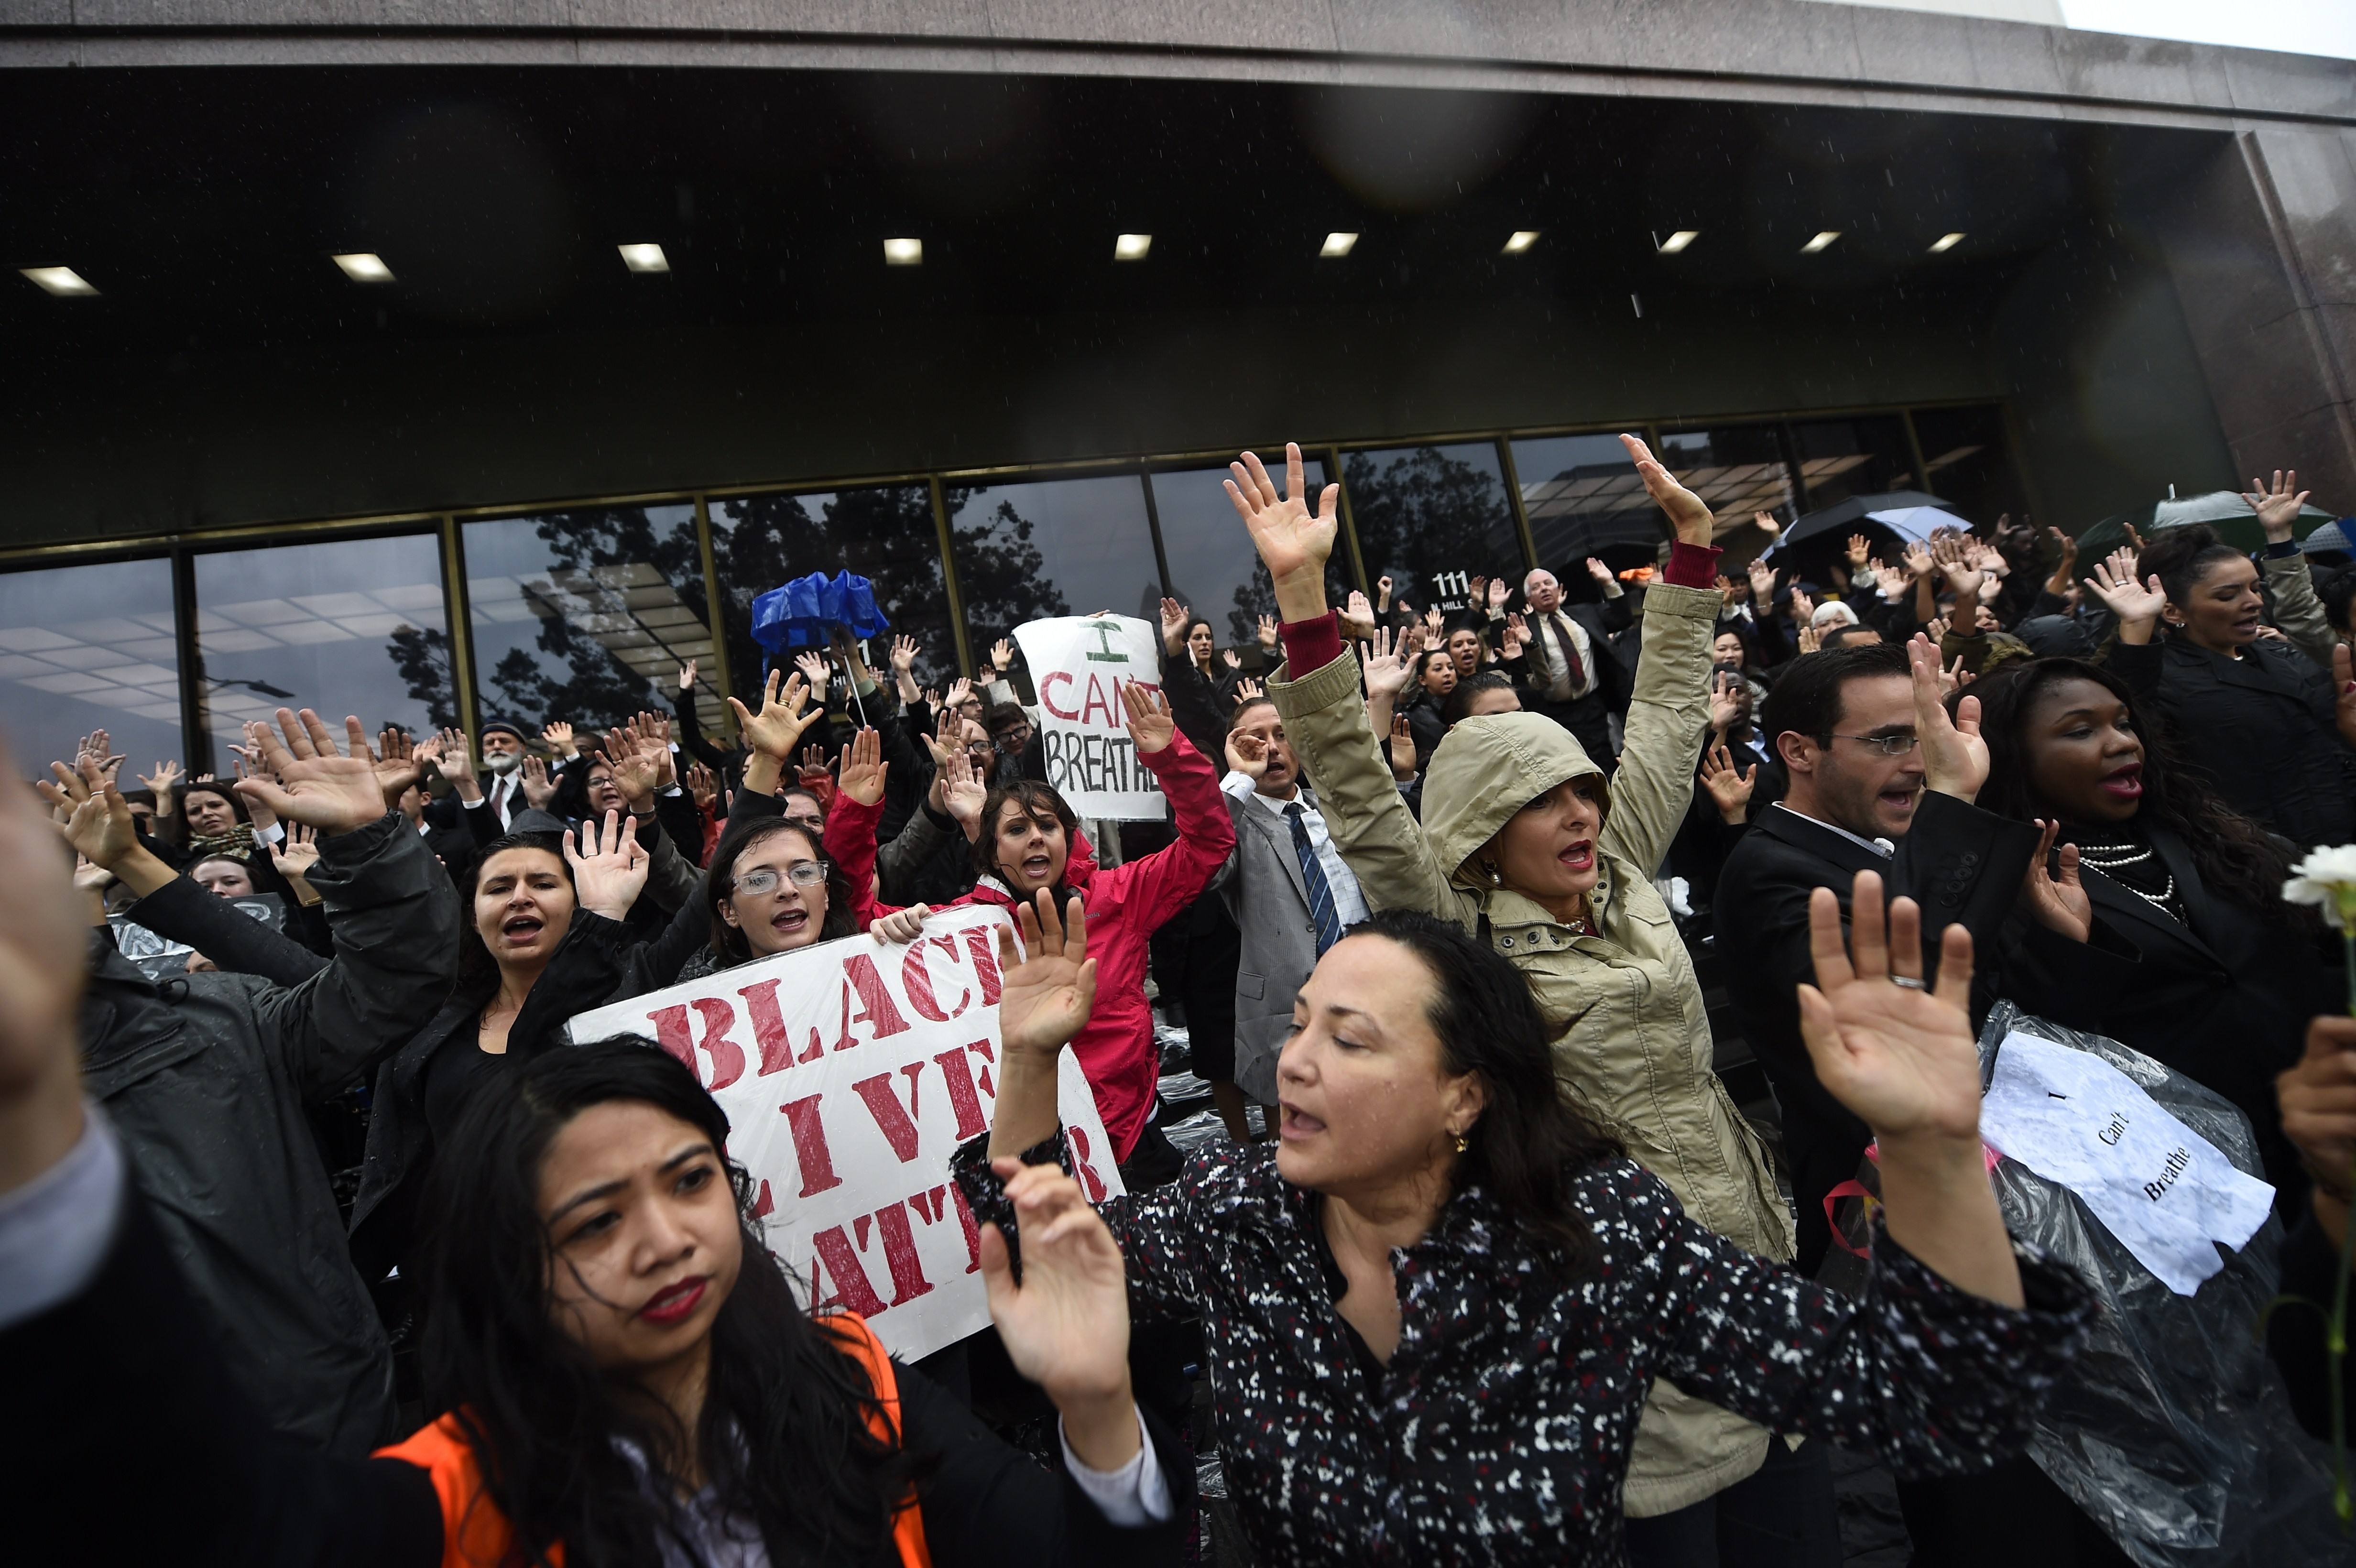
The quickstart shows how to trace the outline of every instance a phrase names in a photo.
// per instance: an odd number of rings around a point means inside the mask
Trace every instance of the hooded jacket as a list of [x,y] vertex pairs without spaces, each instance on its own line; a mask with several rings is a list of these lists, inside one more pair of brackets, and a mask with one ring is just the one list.
[[[1767,1150],[1718,1079],[1703,997],[1684,944],[1652,878],[1692,799],[1692,762],[1708,722],[1708,682],[1719,593],[1662,581],[1646,594],[1643,642],[1619,771],[1609,785],[1596,848],[1601,877],[1589,897],[1593,935],[1578,936],[1534,901],[1492,882],[1476,855],[1523,806],[1569,779],[1602,776],[1578,741],[1554,720],[1526,712],[1467,719],[1436,748],[1424,784],[1420,826],[1401,801],[1365,717],[1356,659],[1350,652],[1296,680],[1282,669],[1269,688],[1336,840],[1373,908],[1418,908],[1477,932],[1526,973],[1541,1007],[1562,1026],[1555,1042],[1558,1073],[1574,1099],[1672,1190],[1694,1220],[1747,1249],[1781,1263],[1794,1256],[1793,1220],[1776,1188]],[[1624,1499],[1630,1517],[1655,1517],[1703,1499],[1753,1473],[1765,1459],[1767,1433],[1665,1382],[1656,1384],[1637,1436]]]

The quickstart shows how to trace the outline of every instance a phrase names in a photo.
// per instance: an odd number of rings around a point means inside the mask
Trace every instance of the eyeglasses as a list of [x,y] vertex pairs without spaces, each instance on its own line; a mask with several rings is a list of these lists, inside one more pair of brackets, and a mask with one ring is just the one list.
[[783,872],[769,869],[757,869],[733,879],[733,890],[758,896],[766,895],[777,891],[782,879],[789,879],[797,887],[810,888],[825,882],[828,873],[825,866],[814,860],[794,863]]
[[1919,736],[1912,734],[1873,736],[1853,736],[1828,733],[1815,737],[1821,745],[1834,739],[1849,739],[1869,746],[1886,757],[1904,756],[1921,744]]

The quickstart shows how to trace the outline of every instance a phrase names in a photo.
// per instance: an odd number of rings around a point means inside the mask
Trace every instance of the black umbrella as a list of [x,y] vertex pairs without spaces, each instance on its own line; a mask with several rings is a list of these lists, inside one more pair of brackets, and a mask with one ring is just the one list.
[[[1804,515],[1783,532],[1781,544],[1794,546],[1828,535],[1841,536],[1858,532],[1885,532],[1906,542],[1918,542],[1922,536],[1877,520],[1876,514],[1911,512],[1922,507],[1943,511],[1946,505],[1938,497],[1922,492],[1903,491],[1856,496]],[[1959,527],[1969,528],[1962,518],[1951,519]]]
[[[2197,523],[2208,524],[2226,544],[2253,552],[2265,548],[2263,527],[2242,493],[2227,490],[2179,498],[2175,496],[2104,518],[2077,537],[2081,560],[2091,562],[2128,543],[2126,529],[2130,525],[2147,540],[2159,531]],[[2329,512],[2311,504],[2304,506],[2293,525],[2293,538],[2302,538],[2332,519]]]

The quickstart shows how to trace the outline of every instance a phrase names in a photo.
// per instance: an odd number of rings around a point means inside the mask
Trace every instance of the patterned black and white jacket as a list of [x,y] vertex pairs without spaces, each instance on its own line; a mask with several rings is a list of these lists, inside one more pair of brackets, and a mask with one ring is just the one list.
[[[1621,1489],[1646,1390],[1656,1376],[1771,1429],[1878,1452],[1901,1477],[1984,1467],[2026,1448],[2041,1398],[2072,1356],[2093,1307],[2074,1275],[2017,1243],[2029,1307],[2013,1311],[1952,1287],[1884,1236],[1877,1239],[1873,1281],[1862,1300],[1835,1295],[1697,1225],[1657,1179],[1623,1158],[1599,1163],[1577,1179],[1576,1198],[1600,1242],[1598,1264],[1567,1285],[1476,1188],[1455,1196],[1423,1243],[1392,1253],[1401,1308],[1401,1338],[1386,1369],[1337,1311],[1345,1285],[1318,1221],[1318,1195],[1280,1179],[1270,1146],[1217,1145],[1193,1157],[1180,1181],[1100,1206],[1126,1260],[1132,1314],[1139,1321],[1202,1317],[1226,1481],[1260,1564],[1623,1564]],[[976,1215],[1012,1234],[1012,1213],[978,1138],[958,1152],[955,1173]],[[1070,1162],[1044,1144],[1026,1157]]]

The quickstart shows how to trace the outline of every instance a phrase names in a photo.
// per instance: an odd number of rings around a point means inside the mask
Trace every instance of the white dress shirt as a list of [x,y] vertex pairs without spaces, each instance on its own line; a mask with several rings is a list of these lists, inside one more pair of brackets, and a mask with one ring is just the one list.
[[1880,837],[1867,839],[1837,826],[1799,812],[1779,801],[1776,807],[1829,831],[1884,859],[1893,858],[1896,846],[1892,840]]
[[1290,795],[1279,800],[1259,793],[1250,776],[1232,770],[1222,778],[1222,791],[1239,799],[1248,799],[1279,819],[1280,832],[1290,846],[1290,826],[1285,820],[1288,806],[1297,802],[1303,806],[1302,821],[1329,885],[1337,918],[1344,929],[1368,919],[1371,912],[1355,879],[1334,843],[1312,795],[1296,784]]

